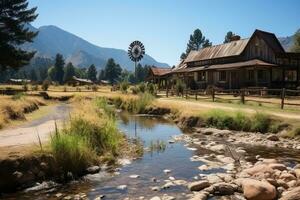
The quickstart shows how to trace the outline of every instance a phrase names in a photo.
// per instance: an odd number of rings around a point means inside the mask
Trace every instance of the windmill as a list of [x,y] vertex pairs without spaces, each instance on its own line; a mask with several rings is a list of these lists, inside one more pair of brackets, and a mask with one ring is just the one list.
[[136,76],[136,68],[137,62],[138,62],[144,57],[145,53],[145,48],[143,44],[139,41],[133,41],[129,46],[128,51],[128,55],[131,60],[135,63],[135,78]]

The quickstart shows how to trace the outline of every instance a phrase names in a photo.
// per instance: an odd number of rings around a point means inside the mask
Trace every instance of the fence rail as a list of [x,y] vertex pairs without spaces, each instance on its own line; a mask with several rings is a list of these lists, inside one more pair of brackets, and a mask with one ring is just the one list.
[[[300,106],[300,90],[294,90],[282,88],[283,89],[271,89],[263,88],[259,89],[255,88],[235,89],[218,89],[213,88],[205,90],[203,89],[196,90],[186,89],[178,93],[174,89],[170,89],[158,90],[161,92],[165,92],[166,97],[177,95],[187,99],[189,98],[193,98],[197,101],[201,96],[201,99],[210,99],[214,102],[221,96],[226,96],[231,95],[236,98],[239,98],[240,102],[244,104],[248,101],[254,101],[262,103],[280,103],[281,110],[282,108],[283,110],[285,105]],[[280,100],[280,102],[260,101],[252,99],[249,99],[249,97],[268,98],[274,98]],[[299,103],[294,103],[286,102],[287,99],[291,100],[292,99],[296,100],[299,96]],[[230,99],[232,100],[237,100],[239,99]]]

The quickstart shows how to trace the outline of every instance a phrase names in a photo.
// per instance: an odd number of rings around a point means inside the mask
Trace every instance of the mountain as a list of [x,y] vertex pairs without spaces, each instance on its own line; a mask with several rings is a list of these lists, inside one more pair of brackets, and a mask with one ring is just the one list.
[[[106,61],[110,58],[114,58],[117,63],[128,70],[133,70],[134,66],[133,62],[128,58],[127,51],[120,49],[99,47],[73,34],[63,30],[55,26],[43,26],[38,29],[30,25],[29,26],[30,30],[39,31],[38,36],[34,39],[33,43],[26,43],[21,47],[27,50],[33,50],[37,51],[36,57],[43,57],[52,58],[58,53],[63,55],[67,62],[71,62],[75,65],[82,67],[86,67],[92,64],[95,64],[97,68],[104,68]],[[150,56],[146,54],[140,63],[143,65],[152,65],[162,67],[168,67],[168,64],[159,62]]]
[[[295,34],[294,35],[285,37],[279,37],[278,39],[283,47],[286,51],[290,51],[292,47],[294,42],[294,38]],[[300,32],[300,28],[299,30],[295,33],[299,33]]]

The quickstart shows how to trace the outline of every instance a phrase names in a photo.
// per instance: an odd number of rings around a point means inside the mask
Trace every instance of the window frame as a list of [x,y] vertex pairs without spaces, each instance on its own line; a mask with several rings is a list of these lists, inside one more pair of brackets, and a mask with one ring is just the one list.
[[[219,82],[226,82],[227,80],[227,72],[225,71],[219,71]],[[224,78],[226,79],[221,79]],[[223,75],[223,76],[222,77],[222,75]],[[225,76],[224,77],[224,75],[225,75]]]

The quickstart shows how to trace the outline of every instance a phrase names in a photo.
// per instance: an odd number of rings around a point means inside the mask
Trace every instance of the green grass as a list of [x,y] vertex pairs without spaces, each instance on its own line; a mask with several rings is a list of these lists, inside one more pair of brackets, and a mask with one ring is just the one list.
[[112,113],[115,111],[107,104],[106,99],[100,98],[90,102],[85,103],[81,109],[88,112],[77,111],[80,113],[70,118],[71,118],[69,124],[61,130],[56,130],[56,134],[51,139],[51,151],[58,165],[61,169],[64,175],[71,171],[74,176],[83,174],[86,168],[92,164],[96,164],[100,157],[105,155],[107,157],[109,154],[113,159],[117,156],[120,150],[120,146],[122,146],[124,142],[124,136],[118,131],[115,117]]
[[279,131],[281,127],[281,125],[279,121],[274,120],[268,115],[257,112],[256,114],[250,116],[245,114],[246,113],[239,112],[229,113],[222,110],[216,109],[210,111],[204,115],[205,123],[207,126],[222,129],[227,129],[241,131],[259,132],[264,133],[269,132],[273,132],[275,133]]
[[13,100],[19,100],[25,98],[25,93],[21,92],[14,94],[12,97]]

